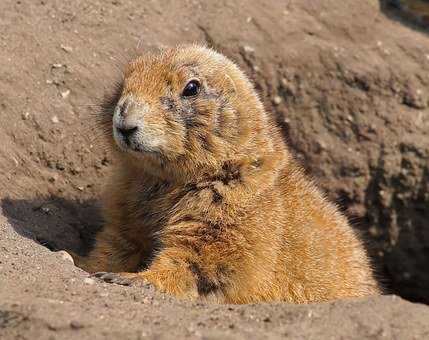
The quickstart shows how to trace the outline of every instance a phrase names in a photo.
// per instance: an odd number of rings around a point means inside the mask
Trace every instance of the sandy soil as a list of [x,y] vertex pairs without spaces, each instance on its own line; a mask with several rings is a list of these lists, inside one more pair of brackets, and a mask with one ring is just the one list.
[[337,202],[367,239],[374,263],[388,291],[413,301],[429,303],[429,189],[429,38],[427,30],[384,6],[374,6],[375,1],[331,0],[270,1],[266,0],[210,1],[164,1],[2,0],[0,7],[0,339],[117,338],[217,338],[280,337],[325,339],[330,338],[424,338],[429,336],[429,308],[422,304],[408,302],[394,296],[307,306],[275,305],[243,306],[212,306],[182,302],[156,293],[149,287],[122,287],[94,281],[60,254],[49,250],[68,249],[83,253],[90,248],[92,237],[102,223],[98,214],[98,193],[112,162],[100,142],[91,120],[93,107],[119,73],[120,66],[138,49],[196,41],[208,43],[237,61],[255,82],[267,107],[276,117],[297,156],[333,200]]

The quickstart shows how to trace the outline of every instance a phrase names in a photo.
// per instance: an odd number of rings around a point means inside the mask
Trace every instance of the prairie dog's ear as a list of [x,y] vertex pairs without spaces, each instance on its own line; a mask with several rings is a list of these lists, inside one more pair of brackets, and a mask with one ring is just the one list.
[[235,95],[237,91],[236,86],[232,78],[226,73],[225,72],[223,79],[223,84],[222,82],[221,87],[225,93],[225,94],[231,96],[231,97],[235,96]]

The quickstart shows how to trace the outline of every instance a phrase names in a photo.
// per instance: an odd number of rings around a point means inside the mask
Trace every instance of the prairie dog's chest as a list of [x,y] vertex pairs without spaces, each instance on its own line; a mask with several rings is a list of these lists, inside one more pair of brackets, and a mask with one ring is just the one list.
[[127,201],[127,214],[129,219],[134,219],[136,223],[145,223],[145,224],[153,222],[158,224],[162,221],[166,221],[180,198],[176,190],[167,182],[157,182],[148,184],[144,183],[129,190],[130,197]]

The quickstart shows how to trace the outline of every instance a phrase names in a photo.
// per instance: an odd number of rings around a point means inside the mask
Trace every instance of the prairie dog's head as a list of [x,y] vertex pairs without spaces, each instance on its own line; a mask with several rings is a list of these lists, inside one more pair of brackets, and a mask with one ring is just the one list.
[[169,163],[185,168],[195,168],[218,164],[245,156],[253,157],[252,152],[255,148],[267,146],[264,126],[268,124],[263,108],[246,76],[228,59],[215,51],[201,46],[192,45],[166,50],[159,53],[140,56],[127,65],[122,85],[104,119],[110,120],[112,137],[121,151],[132,161],[144,164],[145,160],[153,164],[159,161],[165,167]]

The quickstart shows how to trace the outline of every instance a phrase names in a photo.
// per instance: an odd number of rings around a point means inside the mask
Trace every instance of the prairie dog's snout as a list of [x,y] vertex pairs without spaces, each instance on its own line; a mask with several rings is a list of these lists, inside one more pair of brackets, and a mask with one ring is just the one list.
[[155,131],[146,118],[151,113],[151,109],[147,103],[143,103],[136,100],[131,96],[126,96],[120,99],[114,111],[113,120],[113,132],[114,138],[118,146],[124,151],[153,152],[155,147],[159,146],[161,137],[160,133]]
[[120,147],[125,143],[126,145],[130,145],[130,143],[133,139],[140,131],[142,122],[141,123],[138,115],[139,111],[136,104],[133,99],[129,97],[125,97],[120,100],[117,105],[114,112],[113,121],[113,128],[114,136],[116,141]]

